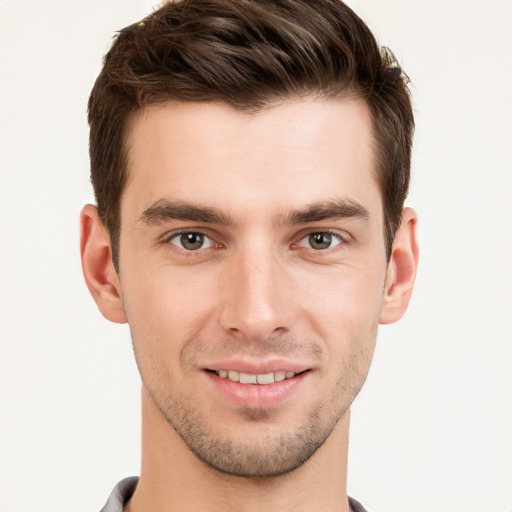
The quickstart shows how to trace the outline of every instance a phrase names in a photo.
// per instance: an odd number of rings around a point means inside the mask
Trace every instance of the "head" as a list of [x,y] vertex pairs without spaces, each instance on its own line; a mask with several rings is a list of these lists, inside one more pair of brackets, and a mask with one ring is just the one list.
[[289,472],[311,459],[321,446],[347,425],[347,413],[369,370],[378,324],[395,321],[404,313],[411,293],[416,268],[415,215],[402,207],[408,187],[413,118],[407,90],[402,77],[381,52],[367,26],[339,0],[186,0],[166,4],[142,22],[124,29],[116,39],[93,90],[89,105],[92,175],[99,211],[87,206],[82,216],[82,254],[85,278],[103,314],[110,320],[129,323],[137,362],[142,377],[145,414],[167,433],[150,439],[179,438],[197,458],[220,471],[239,476],[271,476]]
[[128,172],[127,134],[132,119],[145,108],[171,101],[186,102],[219,102],[245,112],[256,112],[291,97],[314,96],[321,98],[349,97],[362,99],[368,107],[372,120],[375,177],[382,193],[386,250],[389,258],[394,235],[399,223],[409,184],[412,139],[414,123],[409,93],[401,71],[388,52],[382,51],[365,23],[341,0],[323,0],[312,3],[305,0],[265,0],[256,2],[231,0],[184,0],[167,3],[142,21],[121,30],[104,60],[104,66],[94,86],[89,103],[91,174],[99,215],[108,230],[112,246],[112,258],[117,270],[119,261],[120,203]]

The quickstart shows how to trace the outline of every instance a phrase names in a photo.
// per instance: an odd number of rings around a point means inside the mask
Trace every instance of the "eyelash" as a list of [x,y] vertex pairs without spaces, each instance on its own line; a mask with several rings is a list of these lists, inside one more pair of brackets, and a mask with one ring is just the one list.
[[[295,247],[305,247],[314,251],[314,253],[323,253],[335,249],[335,248],[348,242],[347,238],[338,233],[332,231],[326,230],[328,231],[316,231],[310,232],[301,238],[297,244],[294,244]],[[304,243],[309,243],[311,242],[310,238],[317,235],[321,235],[323,236],[328,235],[331,239],[329,242],[329,247],[315,249],[315,248],[309,246],[301,245]],[[331,245],[331,243],[336,241],[335,245]]]
[[[170,244],[176,246],[178,249],[190,254],[192,254],[211,247],[215,247],[219,248],[223,245],[214,241],[212,237],[205,232],[200,230],[179,230],[181,231],[174,232],[166,236],[163,241],[163,244]],[[181,247],[177,244],[173,243],[172,240],[184,235],[199,235],[210,241],[209,247],[201,247],[196,250],[188,250],[182,246]]]
[[[192,255],[211,248],[222,248],[223,244],[216,242],[207,232],[199,230],[181,230],[167,235],[162,242],[164,244],[168,244],[173,245],[188,255]],[[302,235],[299,240],[291,245],[292,249],[298,249],[302,247],[310,250],[318,255],[329,252],[339,246],[343,246],[349,242],[348,236],[344,236],[340,233],[329,230],[324,230],[320,231],[309,231]],[[174,243],[171,241],[184,235],[200,235],[210,242],[206,248],[202,246],[196,249],[187,249],[181,244]],[[335,245],[320,249],[315,249],[301,244],[313,235],[327,235],[337,240]]]

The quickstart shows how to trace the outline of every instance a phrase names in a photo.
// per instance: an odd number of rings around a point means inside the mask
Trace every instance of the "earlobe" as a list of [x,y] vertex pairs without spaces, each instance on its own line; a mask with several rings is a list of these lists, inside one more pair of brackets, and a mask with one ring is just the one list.
[[122,302],[119,280],[112,262],[112,255],[109,236],[105,227],[98,215],[96,207],[92,205],[85,205],[80,215],[81,247],[81,258],[84,277],[88,288],[103,316],[112,322],[123,323],[127,321]]
[[402,214],[402,220],[394,239],[391,256],[389,261],[384,293],[383,303],[379,320],[382,325],[395,322],[404,315],[410,300],[416,275],[419,253],[416,231],[417,225],[417,214],[412,208],[405,208]]

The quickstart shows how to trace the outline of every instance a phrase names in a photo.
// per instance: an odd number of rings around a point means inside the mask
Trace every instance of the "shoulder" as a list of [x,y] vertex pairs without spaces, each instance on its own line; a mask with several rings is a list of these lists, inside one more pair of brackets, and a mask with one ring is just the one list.
[[131,497],[137,485],[139,478],[137,477],[129,477],[120,481],[113,490],[108,499],[105,505],[100,512],[122,512],[125,504]]
[[354,499],[350,497],[349,498],[349,504],[353,512],[368,512],[361,503]]
[[[99,512],[122,512],[124,506],[133,494],[140,478],[133,476],[135,477],[129,477],[122,480],[117,484],[111,493],[104,507]],[[361,503],[349,496],[349,503],[353,512],[368,512]]]

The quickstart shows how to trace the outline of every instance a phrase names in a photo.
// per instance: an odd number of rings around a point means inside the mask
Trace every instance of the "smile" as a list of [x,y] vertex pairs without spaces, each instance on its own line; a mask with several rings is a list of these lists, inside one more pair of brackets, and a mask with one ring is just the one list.
[[[204,373],[213,389],[235,406],[252,409],[268,409],[276,407],[281,403],[290,400],[293,395],[297,395],[299,391],[312,376],[311,368],[305,368],[287,363],[287,366],[296,366],[293,371],[289,367],[282,371],[279,367],[267,368],[273,364],[259,370],[250,368],[251,365],[240,365],[246,371],[234,370],[222,370],[208,369]],[[230,366],[234,364],[231,361]]]
[[215,370],[215,372],[219,377],[243,384],[252,384],[267,385],[293,378],[297,374],[294,372],[279,371],[261,374],[252,374],[231,370]]

